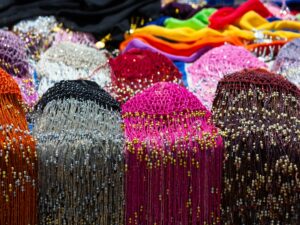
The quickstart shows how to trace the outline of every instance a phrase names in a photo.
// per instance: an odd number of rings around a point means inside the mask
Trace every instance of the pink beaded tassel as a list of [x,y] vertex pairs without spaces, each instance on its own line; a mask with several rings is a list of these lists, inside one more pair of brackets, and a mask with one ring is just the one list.
[[221,169],[223,144],[217,129],[211,123],[211,114],[193,94],[177,84],[162,82],[158,83],[138,94],[123,105],[122,112],[125,127],[126,147],[125,155],[126,161],[125,187],[126,203],[126,224],[147,225],[189,225],[220,224]]

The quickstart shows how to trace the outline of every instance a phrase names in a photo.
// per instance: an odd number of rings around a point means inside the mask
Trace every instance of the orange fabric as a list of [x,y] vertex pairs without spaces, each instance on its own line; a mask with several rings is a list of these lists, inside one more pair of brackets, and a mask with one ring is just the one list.
[[0,142],[0,224],[7,225],[33,225],[37,224],[37,192],[36,188],[37,184],[37,158],[35,148],[35,141],[29,134],[27,123],[23,106],[22,106],[20,89],[11,76],[1,69],[0,70]]
[[172,43],[161,39],[151,35],[140,33],[142,34],[134,34],[128,37],[127,40],[123,41],[120,45],[120,50],[122,51],[133,38],[137,38],[146,43],[158,49],[167,53],[177,55],[180,53],[180,55],[185,56],[189,56],[196,52],[201,48],[207,46],[219,46],[224,44],[225,42],[233,45],[242,46],[243,44],[241,40],[237,37],[206,37],[194,42],[190,43]]

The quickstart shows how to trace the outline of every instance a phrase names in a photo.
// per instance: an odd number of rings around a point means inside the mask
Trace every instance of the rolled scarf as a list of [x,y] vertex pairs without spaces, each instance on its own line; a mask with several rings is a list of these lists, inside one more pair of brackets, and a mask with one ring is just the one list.
[[211,109],[218,83],[225,75],[235,72],[239,71],[246,68],[267,68],[267,66],[248,51],[244,48],[230,45],[225,45],[218,47],[211,50],[206,53],[195,62],[188,68],[189,75],[190,77],[189,88],[200,100],[209,110]]
[[300,39],[296,39],[291,42],[288,43],[282,47],[273,65],[272,70],[273,71],[277,73],[281,74],[284,76],[291,82],[300,88],[300,69],[299,71],[300,63]]
[[110,89],[111,93],[113,93],[120,102],[124,102],[137,93],[158,82],[166,81],[171,82],[182,84],[182,74],[178,70],[171,60],[160,54],[148,50],[138,49],[132,49],[115,58],[110,60],[110,65],[112,69],[112,85]]
[[247,40],[248,41],[266,41],[263,39],[274,40],[287,39],[289,40],[300,37],[300,33],[298,32],[300,28],[300,22],[296,21],[291,21],[287,20],[268,22],[264,17],[260,16],[258,12],[253,11],[249,11],[240,17],[236,19],[234,23],[225,27],[224,29],[218,30],[213,29],[209,27],[204,28],[199,30],[195,30],[189,27],[182,27],[171,29],[163,27],[152,25],[147,26],[137,29],[133,31],[132,35],[127,36],[127,40],[130,36],[138,34],[148,34],[162,38],[171,41],[182,42],[186,43],[195,42],[199,40],[208,36],[211,37],[223,37],[232,36]]
[[227,225],[236,224],[288,224],[295,225],[299,223],[300,199],[299,161],[300,157],[300,123],[299,119],[300,113],[300,91],[283,77],[261,69],[253,69],[240,71],[224,77],[219,83],[213,106],[214,123],[224,132],[224,140],[226,148],[225,159],[223,166],[222,199],[222,223]]
[[95,81],[99,86],[104,87],[110,83],[110,76],[111,70],[108,61],[109,57],[109,53],[105,50],[99,50],[84,45],[68,42],[62,42],[58,44],[53,46],[46,51],[42,56],[36,67],[38,77],[40,81],[38,89],[38,92],[40,96],[44,93],[57,82],[64,80],[73,80],[82,79]]
[[209,26],[214,29],[222,29],[226,27],[226,25],[228,25],[232,24],[246,13],[250,11],[254,11],[258,13],[260,15],[265,18],[271,15],[267,8],[265,7],[261,1],[257,0],[248,0],[242,4],[237,8],[236,9],[231,7],[224,7],[220,9],[216,12],[209,18],[210,24]]
[[227,43],[238,46],[244,46],[243,42],[239,38],[235,37],[226,36],[222,37],[223,36],[216,37],[208,35],[207,36],[196,41],[191,43],[174,43],[166,41],[149,34],[145,33],[135,34],[130,36],[126,41],[122,42],[120,46],[120,50],[124,50],[124,49],[131,40],[136,38],[152,46],[159,50],[169,54],[176,55],[180,52],[180,56],[191,56],[203,48],[209,47],[213,46],[214,47],[222,45],[225,43]]
[[125,177],[126,203],[126,219],[125,224],[135,224],[146,225],[155,224],[159,225],[168,224],[194,225],[199,224],[220,224],[221,173],[223,148],[222,141],[217,129],[210,122],[210,114],[196,97],[184,88],[176,84],[162,82],[156,84],[133,97],[122,106],[122,116],[124,121],[126,142],[125,151],[126,168]]
[[217,30],[207,27],[199,30],[195,30],[191,28],[187,27],[182,27],[171,29],[159,26],[154,25],[150,25],[144,27],[135,29],[131,35],[127,35],[126,39],[131,38],[129,37],[134,36],[137,34],[146,34],[162,38],[162,39],[167,40],[173,42],[177,42],[191,44],[192,42],[196,42],[204,38],[209,37],[229,37],[227,36],[234,37],[238,37],[250,41],[254,40],[256,38],[254,34],[253,30],[244,30],[239,28],[232,25],[223,30]]
[[35,147],[35,142],[33,138],[29,133],[24,111],[20,89],[15,81],[8,73],[1,69],[0,70],[0,132],[0,213],[0,224],[19,225],[37,224],[37,161]]
[[35,123],[33,133],[37,141],[37,147],[39,171],[39,224],[63,225],[68,224],[94,224],[109,225],[113,224],[120,225],[124,224],[124,161],[122,152],[124,143],[123,133],[121,127],[121,118],[119,104],[93,81],[62,81],[56,84],[45,93],[38,104],[34,115]]
[[29,107],[33,107],[37,100],[37,95],[33,81],[31,73],[32,69],[29,64],[28,59],[26,52],[26,44],[17,36],[13,33],[8,31],[0,30],[0,67],[3,69],[14,78],[20,87],[22,96],[25,102]]
[[192,17],[186,20],[180,20],[176,18],[170,18],[166,19],[164,23],[165,27],[169,28],[188,27],[189,27],[195,30],[198,30],[208,26],[209,22],[209,17],[217,10],[213,8],[204,8],[198,12]]

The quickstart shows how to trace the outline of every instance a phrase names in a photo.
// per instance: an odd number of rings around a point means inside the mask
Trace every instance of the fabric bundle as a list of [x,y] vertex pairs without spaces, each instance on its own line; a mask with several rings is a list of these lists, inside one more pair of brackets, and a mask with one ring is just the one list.
[[177,84],[162,82],[156,84],[133,97],[122,106],[122,116],[124,120],[126,144],[125,148],[126,170],[125,176],[126,204],[126,224],[149,225],[155,224],[160,225],[164,224],[173,225],[220,224],[221,169],[223,149],[222,140],[216,128],[210,122],[210,114],[195,96]]
[[105,50],[99,50],[84,45],[67,42],[60,42],[47,50],[41,57],[41,59],[38,63],[36,68],[38,76],[40,80],[38,92],[40,96],[44,93],[57,82],[64,80],[73,80],[82,79],[95,81],[99,86],[104,87],[110,83],[110,76],[111,70],[108,61],[109,57],[109,53]]
[[299,71],[300,63],[300,39],[295,39],[282,47],[273,65],[272,69],[273,71],[283,75],[291,82],[300,88],[300,69]]
[[226,134],[224,140],[226,148],[225,159],[223,167],[222,223],[227,225],[238,224],[258,225],[263,224],[284,224],[295,225],[299,223],[300,199],[299,161],[300,157],[300,91],[292,84],[280,76],[261,69],[253,69],[234,73],[223,78],[219,83],[213,106],[213,111],[215,124]]
[[0,30],[0,67],[2,68],[16,80],[21,90],[22,96],[25,102],[29,106],[33,106],[37,99],[37,95],[30,71],[30,67],[28,63],[28,56],[27,58],[25,43],[17,36],[13,33],[8,31]]
[[224,45],[213,49],[207,52],[189,67],[188,66],[188,71],[190,75],[189,84],[189,88],[201,101],[208,109],[211,109],[218,82],[220,80],[226,75],[235,72],[239,71],[246,68],[265,68],[267,67],[264,63],[260,61],[244,48],[230,45]]
[[49,0],[45,1],[41,0],[28,0],[26,1],[4,0],[0,6],[0,27],[6,26],[10,26],[21,20],[27,19],[31,17],[53,15],[68,28],[79,31],[92,33],[101,37],[111,33],[113,41],[116,44],[123,40],[124,32],[130,28],[130,20],[132,16],[137,17],[141,17],[146,21],[150,18],[154,19],[159,16],[160,6],[160,0],[125,0],[121,2],[113,0],[98,1],[92,0]]
[[37,200],[36,196],[37,188],[37,163],[34,139],[30,136],[26,122],[24,109],[22,105],[22,99],[19,87],[15,81],[4,70],[0,69],[0,132],[0,213],[0,225],[26,225],[31,224],[33,225],[37,223]]
[[98,86],[95,82],[89,81],[75,80],[77,81],[62,81],[56,84],[45,93],[39,102],[35,114],[35,126],[33,132],[38,141],[37,146],[39,170],[39,225],[50,224],[56,225],[73,224],[82,224],[87,225],[94,224],[109,225],[113,224],[118,225],[124,224],[124,182],[124,162],[122,153],[124,141],[121,126],[121,118],[119,104],[106,92]]
[[112,84],[110,90],[120,102],[125,102],[132,96],[155,83],[164,81],[168,82],[181,83],[182,74],[178,70],[173,63],[169,59],[162,55],[158,53],[153,52],[149,50],[141,49],[132,49],[115,58],[110,60],[110,65],[112,69]]

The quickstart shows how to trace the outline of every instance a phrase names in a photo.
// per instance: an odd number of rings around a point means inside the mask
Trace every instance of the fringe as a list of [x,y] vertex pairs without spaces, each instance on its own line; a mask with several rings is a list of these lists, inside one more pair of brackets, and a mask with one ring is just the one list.
[[35,150],[35,141],[29,134],[23,109],[16,97],[8,94],[4,94],[0,96],[0,179],[0,225],[20,225],[37,224],[37,158]]
[[299,118],[300,106],[299,95],[288,88],[284,89],[283,82],[272,85],[244,83],[238,81],[229,83],[219,83],[213,109],[214,120],[217,126],[227,134],[224,138],[226,150],[223,168],[222,217],[222,222],[226,225],[239,224],[252,225],[283,224],[294,225],[298,224],[300,207],[300,190],[299,168],[300,152],[300,123]]
[[207,122],[205,116],[206,112],[182,112],[182,113],[165,116],[155,115],[145,115],[142,113],[123,114],[125,129],[126,142],[125,151],[125,158],[126,162],[125,169],[126,217],[125,224],[150,225],[173,225],[220,224],[221,171],[221,167],[223,154],[223,147],[222,140],[215,128]]
[[41,225],[48,224],[58,225],[69,224],[82,224],[86,225],[95,224],[111,224],[120,225],[124,224],[124,159],[122,154],[123,146],[123,136],[121,126],[121,118],[118,113],[101,107],[90,101],[83,102],[73,99],[66,99],[64,100],[56,100],[49,102],[40,115],[35,115],[36,125],[34,129],[34,133],[38,140],[39,172],[39,186],[40,190],[39,205],[39,216]]

